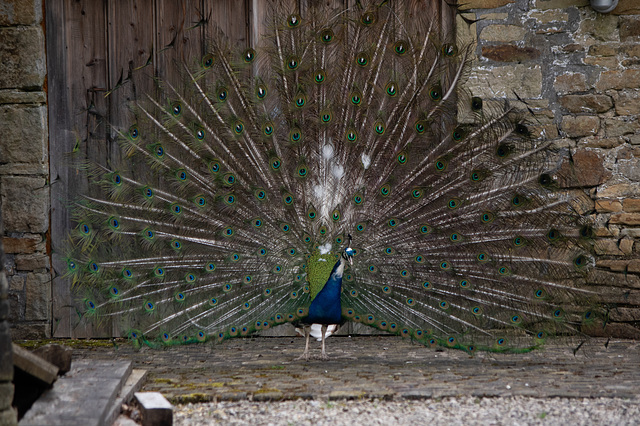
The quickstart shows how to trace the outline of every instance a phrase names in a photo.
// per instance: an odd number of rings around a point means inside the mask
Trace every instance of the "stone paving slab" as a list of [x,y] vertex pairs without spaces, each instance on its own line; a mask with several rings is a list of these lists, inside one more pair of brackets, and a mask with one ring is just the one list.
[[34,404],[21,420],[19,425],[103,425],[107,413],[114,402],[117,394],[131,372],[132,361],[124,360],[74,359],[70,371],[56,382],[53,388],[44,393]]
[[[605,340],[596,340],[584,346],[574,355],[572,346],[548,346],[544,349],[526,354],[476,354],[472,357],[463,352],[454,350],[437,351],[393,336],[354,336],[350,337],[331,337],[327,343],[330,360],[296,360],[303,350],[304,342],[301,338],[282,337],[274,338],[260,337],[230,340],[219,344],[206,344],[137,350],[122,342],[117,347],[74,346],[74,359],[94,360],[105,359],[131,360],[136,368],[149,368],[148,380],[142,391],[159,391],[173,403],[200,402],[219,400],[233,401],[242,400],[271,401],[303,398],[327,400],[346,399],[416,400],[468,395],[482,397],[530,396],[543,398],[554,397],[607,397],[640,398],[640,341],[610,341],[605,349]],[[312,346],[312,354],[319,354],[319,343]]]

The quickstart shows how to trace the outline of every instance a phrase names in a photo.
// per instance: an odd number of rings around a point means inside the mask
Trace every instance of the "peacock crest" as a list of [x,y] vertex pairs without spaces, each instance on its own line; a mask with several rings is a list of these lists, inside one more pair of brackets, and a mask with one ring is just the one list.
[[[332,9],[313,2],[303,13],[275,4],[268,18],[268,30],[260,45],[238,50],[218,31],[201,57],[179,63],[181,81],[154,79],[155,91],[140,94],[132,101],[130,126],[116,129],[124,160],[117,165],[82,164],[94,185],[73,204],[76,222],[67,268],[83,300],[84,317],[121,321],[133,342],[153,345],[225,340],[287,323],[328,325],[354,321],[430,345],[467,350],[525,351],[537,348],[550,337],[579,335],[586,324],[603,321],[596,294],[581,288],[584,272],[593,264],[588,252],[593,232],[576,207],[576,197],[555,185],[562,153],[530,132],[529,117],[506,100],[486,103],[463,88],[475,50],[441,34],[439,25],[419,2],[389,1]],[[147,77],[144,69],[135,72],[123,86]]]

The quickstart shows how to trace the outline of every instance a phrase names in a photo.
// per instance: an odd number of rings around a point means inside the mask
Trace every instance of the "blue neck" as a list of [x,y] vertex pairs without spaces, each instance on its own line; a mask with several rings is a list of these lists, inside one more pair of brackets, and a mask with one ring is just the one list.
[[342,313],[340,300],[341,292],[342,277],[344,269],[344,259],[341,257],[334,266],[329,278],[320,292],[316,295],[309,308],[309,315],[304,321],[308,323],[331,324],[337,324],[341,323]]

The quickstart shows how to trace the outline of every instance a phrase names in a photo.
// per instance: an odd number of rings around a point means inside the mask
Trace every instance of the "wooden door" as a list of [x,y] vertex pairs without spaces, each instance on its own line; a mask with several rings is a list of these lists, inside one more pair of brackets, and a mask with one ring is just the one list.
[[[128,128],[130,116],[127,106],[139,94],[155,90],[151,79],[132,85],[128,77],[133,71],[142,69],[151,77],[169,80],[178,69],[174,64],[203,56],[207,37],[211,37],[216,27],[220,28],[234,45],[245,47],[256,45],[264,31],[264,17],[268,4],[265,0],[60,0],[46,2],[46,28],[50,147],[51,207],[51,233],[52,265],[54,269],[52,335],[56,337],[105,337],[122,335],[116,326],[108,323],[97,326],[81,320],[77,293],[72,290],[70,279],[64,276],[67,267],[64,255],[69,246],[69,233],[72,228],[71,205],[75,197],[88,191],[86,176],[80,169],[78,159],[112,166],[122,160],[113,128]],[[438,3],[444,30],[448,32],[452,26],[453,16],[443,0],[432,0]],[[351,6],[356,0],[331,0],[339,6]],[[304,0],[287,0],[304,10]],[[73,158],[69,155],[76,147],[78,151]]]

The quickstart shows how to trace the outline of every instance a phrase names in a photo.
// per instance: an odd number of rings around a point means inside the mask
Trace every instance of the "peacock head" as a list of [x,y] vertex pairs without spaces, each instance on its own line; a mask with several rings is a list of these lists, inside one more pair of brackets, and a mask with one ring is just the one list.
[[351,266],[353,263],[353,256],[356,252],[350,247],[352,239],[351,235],[349,233],[348,238],[348,242],[347,246],[343,252],[342,255],[343,258],[348,261]]

